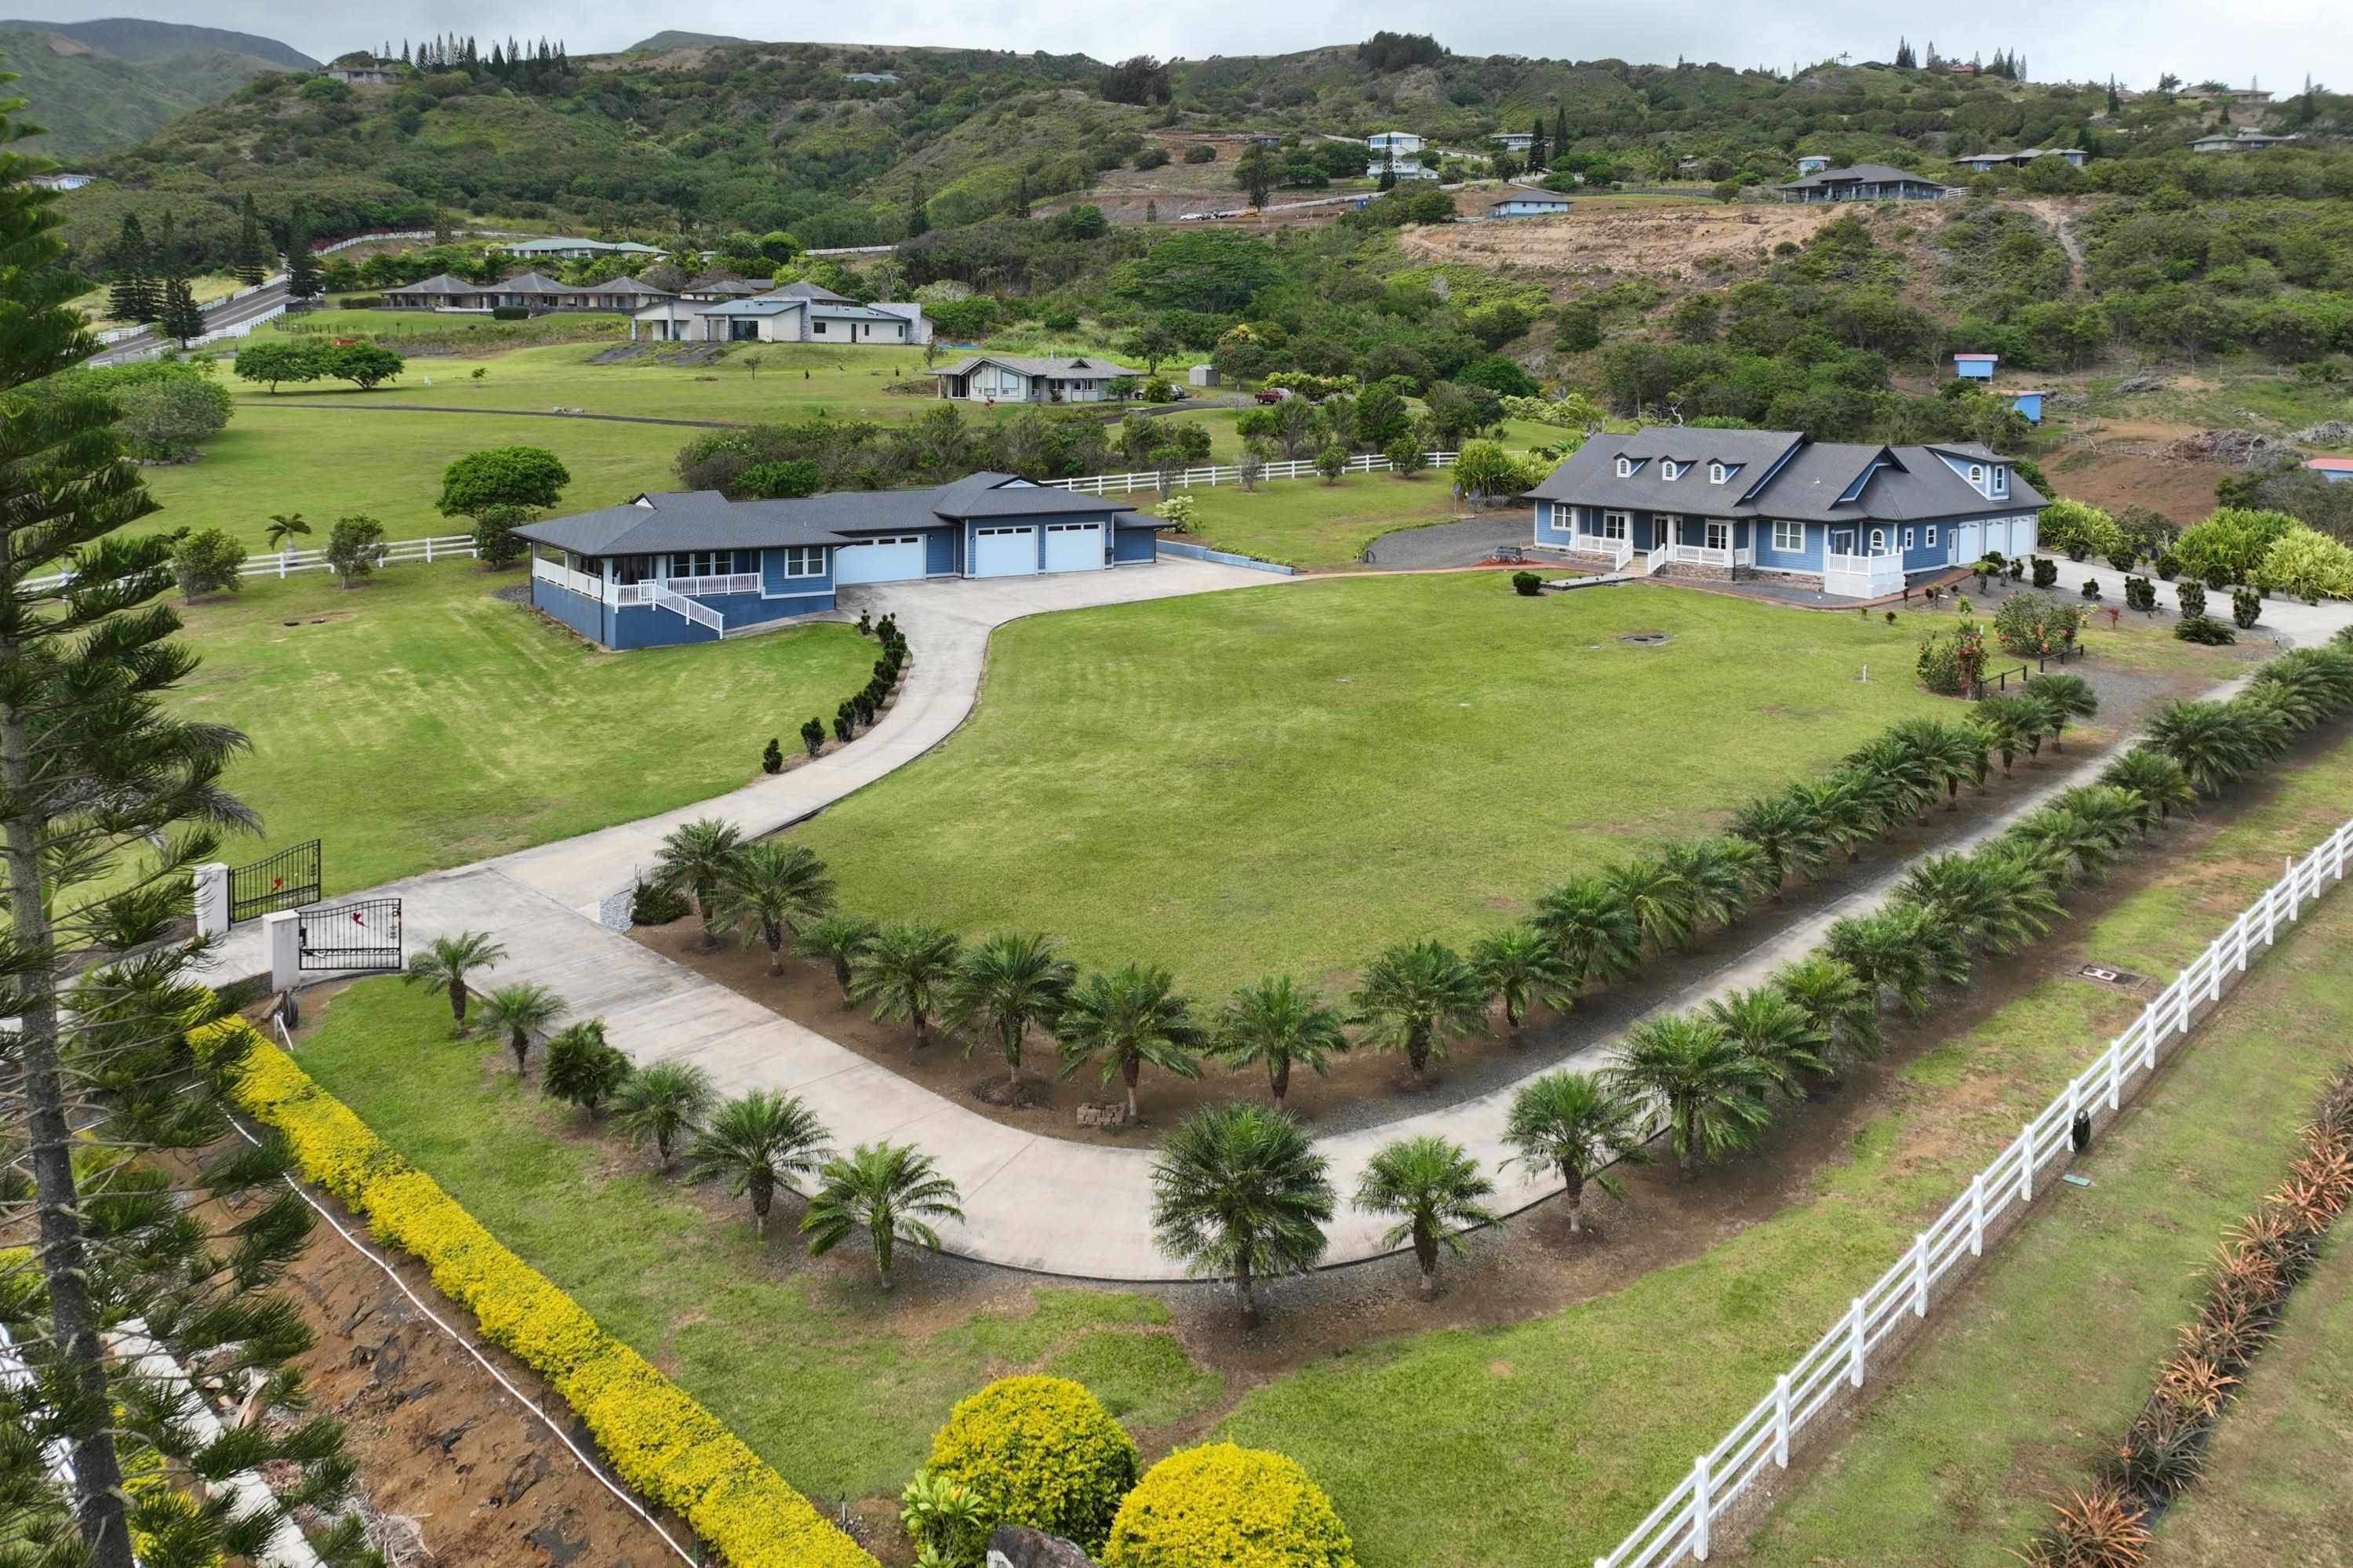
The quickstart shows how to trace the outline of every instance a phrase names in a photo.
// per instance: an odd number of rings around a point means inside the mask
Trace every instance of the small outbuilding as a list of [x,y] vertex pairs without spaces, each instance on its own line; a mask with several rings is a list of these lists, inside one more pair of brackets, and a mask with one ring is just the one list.
[[2305,466],[2310,471],[2318,473],[2324,480],[2333,482],[2353,482],[2353,458],[2323,456],[2308,459]]
[[1999,356],[1993,354],[1980,353],[1956,353],[1953,356],[1957,376],[1964,378],[1989,382],[1994,376]]

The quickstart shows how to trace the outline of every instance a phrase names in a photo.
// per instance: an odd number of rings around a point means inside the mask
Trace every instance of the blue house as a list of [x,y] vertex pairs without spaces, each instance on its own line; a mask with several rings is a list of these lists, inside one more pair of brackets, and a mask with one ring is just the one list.
[[2048,394],[2046,389],[2019,388],[2002,390],[1995,394],[2006,401],[2031,425],[2039,426],[2042,419],[2043,400]]
[[1727,580],[1767,578],[1817,585],[1828,596],[1870,598],[1899,591],[1911,577],[1972,563],[1992,549],[2010,556],[2032,552],[2042,496],[2013,473],[2009,461],[1973,442],[1906,446],[1816,442],[1797,432],[1648,427],[1630,436],[1594,435],[1525,498],[1535,504],[1533,544],[1628,576],[1678,575]]
[[2323,480],[2331,482],[2353,482],[2353,459],[2324,456],[2306,460],[2306,468],[2320,475]]
[[863,584],[1101,570],[1154,563],[1160,521],[1123,502],[1040,485],[1010,474],[982,471],[942,486],[918,491],[840,492],[792,500],[730,502],[714,491],[646,493],[625,504],[526,524],[513,531],[533,547],[532,604],[592,641],[615,649],[712,641],[834,609],[839,589]]
[[1997,355],[1983,353],[1956,353],[1953,356],[1957,376],[1970,379],[1990,381],[1994,376],[1999,358]]
[[1504,198],[1488,204],[1490,217],[1498,217],[1557,215],[1567,211],[1574,204],[1570,197],[1556,193],[1521,189]]

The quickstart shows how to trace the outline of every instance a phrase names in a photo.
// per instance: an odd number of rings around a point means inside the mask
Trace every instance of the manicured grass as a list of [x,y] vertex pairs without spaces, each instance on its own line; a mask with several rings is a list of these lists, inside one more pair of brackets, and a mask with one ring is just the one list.
[[[977,714],[948,744],[797,830],[832,866],[846,906],[881,916],[922,913],[967,933],[1030,928],[1061,935],[1082,962],[1155,959],[1210,995],[1274,970],[1335,981],[1389,943],[1426,935],[1465,943],[1521,909],[1548,883],[1666,837],[1707,830],[1751,797],[1821,768],[1901,716],[1960,712],[1910,683],[1918,622],[1814,614],[1721,596],[1649,586],[1524,599],[1500,573],[1337,578],[1030,619],[997,632]],[[1634,630],[1667,631],[1663,646],[1620,642]]]
[[[1366,1348],[1252,1390],[1214,1435],[1290,1453],[1332,1493],[1366,1568],[1489,1568],[1588,1561],[1613,1547],[1904,1246],[1988,1158],[2134,1014],[2137,1001],[2053,977],[1993,1010],[1902,1070],[1897,1106],[1858,1128],[1846,1162],[1823,1170],[1806,1200],[1677,1266],[1564,1312],[1498,1330],[1435,1332]],[[2165,1133],[2111,1136],[2101,1153],[2142,1150],[2147,1174],[2065,1197],[2083,1242],[2154,1243],[2175,1226],[2183,1260],[2201,1255],[2244,1196],[2273,1179],[2315,1076],[2341,1055],[2353,1004],[2340,970],[2353,897],[2339,890],[2319,918],[2332,925],[2289,939],[2221,1022],[2232,1033],[2200,1040],[2144,1104]],[[2165,977],[2196,953],[2279,868],[2341,821],[2353,780],[2353,742],[2342,743],[2282,777],[2277,789],[2185,859],[2081,927],[2063,927],[2044,945],[2049,974],[2090,957]],[[2188,1298],[2187,1263],[2153,1254],[2107,1274],[2067,1264],[2033,1233],[2039,1219],[2010,1245],[2042,1247],[2052,1268],[2011,1301],[2021,1344],[2064,1333],[2111,1288],[2147,1296],[2164,1325]],[[2077,1406],[2035,1372],[1989,1355],[2018,1404],[2043,1421],[2031,1438],[2072,1457],[2111,1432],[2116,1407]],[[1835,1523],[1868,1563],[1968,1560]],[[1993,1467],[1991,1508],[2022,1507],[2031,1493]],[[2151,1359],[2135,1343],[2116,1358],[2145,1382]],[[1901,1509],[1864,1492],[1855,1505]],[[1915,1467],[1892,1443],[1889,1464]],[[1787,1562],[1841,1561],[1790,1552]]]
[[[464,564],[388,567],[347,594],[325,573],[254,582],[239,596],[185,610],[202,664],[177,702],[183,711],[246,730],[255,749],[230,768],[228,787],[263,814],[269,848],[322,835],[329,892],[363,887],[665,810],[735,787],[757,777],[759,750],[772,734],[792,747],[797,726],[864,683],[873,648],[849,627],[827,623],[724,642],[616,654],[600,652],[522,606],[490,598],[492,588],[522,581],[521,569],[493,576]],[[239,838],[225,853],[236,863],[257,858],[263,847]]]
[[797,1202],[780,1196],[765,1242],[753,1233],[746,1206],[717,1218],[640,1157],[563,1135],[574,1119],[502,1068],[486,1071],[480,1044],[449,1043],[446,1001],[388,979],[363,983],[334,1000],[299,1052],[301,1067],[436,1180],[502,1241],[565,1289],[605,1327],[661,1366],[804,1493],[819,1501],[896,1492],[921,1464],[951,1404],[997,1374],[1043,1369],[1086,1383],[1135,1427],[1183,1418],[1220,1398],[1221,1380],[1196,1367],[1170,1331],[1167,1308],[1150,1296],[1038,1285],[990,1290],[985,1306],[926,1303],[923,1287],[902,1285],[898,1314],[874,1289],[862,1240],[819,1267],[800,1259]]
[[1465,514],[1443,471],[1431,470],[1406,481],[1388,473],[1350,476],[1335,484],[1314,478],[1264,482],[1249,493],[1233,485],[1194,489],[1198,520],[1195,539],[1206,545],[1310,570],[1343,570],[1356,566],[1364,546],[1380,535],[1400,529],[1454,521]]
[[[2004,1565],[2066,1489],[2084,1490],[2148,1393],[2157,1371],[2203,1294],[2198,1272],[2221,1239],[2280,1181],[2316,1094],[2353,1041],[2353,982],[2341,959],[2353,933],[2353,901],[2336,894],[2264,960],[2131,1116],[2077,1163],[2094,1186],[2066,1189],[1972,1282],[1843,1444],[1760,1530],[1752,1561],[1792,1568],[1903,1562]],[[2329,1485],[2341,1488],[2342,1432]],[[2264,1360],[2253,1376],[2287,1366]]]

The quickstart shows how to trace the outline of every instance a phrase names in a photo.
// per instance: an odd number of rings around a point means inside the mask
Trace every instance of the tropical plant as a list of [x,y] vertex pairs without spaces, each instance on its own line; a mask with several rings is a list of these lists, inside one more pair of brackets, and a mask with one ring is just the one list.
[[973,1489],[944,1476],[923,1470],[913,1477],[901,1493],[901,1522],[910,1540],[918,1546],[917,1568],[954,1568],[983,1561],[987,1539],[996,1525],[990,1510]]
[[1841,769],[1855,779],[1876,819],[1880,832],[1885,832],[1922,815],[1936,798],[1941,779],[1931,761],[1891,733],[1870,740],[1845,759]]
[[1159,966],[1130,963],[1112,972],[1093,971],[1066,996],[1054,1028],[1065,1078],[1091,1062],[1100,1062],[1105,1085],[1115,1076],[1124,1084],[1130,1120],[1138,1117],[1136,1086],[1145,1065],[1189,1079],[1200,1076],[1199,1054],[1208,1036],[1192,1018],[1189,1000],[1175,991],[1173,975]]
[[670,1168],[678,1141],[697,1130],[715,1095],[707,1071],[689,1063],[656,1062],[628,1075],[613,1096],[616,1121],[635,1146],[651,1141],[657,1149],[660,1168],[666,1173]]
[[2000,758],[2004,777],[2011,777],[2015,756],[2039,744],[2040,727],[2046,718],[2039,704],[2031,703],[2021,695],[1988,697],[1975,705],[1968,722],[1981,734],[1988,747]]
[[929,1020],[946,1010],[949,991],[957,970],[962,948],[956,937],[943,927],[921,920],[902,920],[882,925],[853,964],[849,997],[857,1004],[872,1003],[876,1020],[912,1022],[916,1049],[926,1045]]
[[2043,933],[2061,911],[2039,855],[2006,856],[1981,850],[1975,853],[1950,853],[1928,857],[1914,864],[1900,885],[1897,896],[1926,907],[1968,946],[2007,954]]
[[1572,1005],[1575,991],[1588,984],[1609,981],[1633,971],[1641,962],[1643,935],[1639,921],[1616,887],[1603,878],[1587,876],[1556,885],[1540,894],[1532,924],[1556,947],[1567,967],[1565,980],[1570,982],[1558,1005]]
[[1562,1178],[1571,1234],[1581,1234],[1584,1189],[1589,1181],[1615,1198],[1623,1194],[1609,1169],[1613,1164],[1646,1162],[1641,1104],[1615,1090],[1598,1075],[1567,1071],[1545,1074],[1523,1085],[1514,1096],[1504,1138],[1518,1151],[1518,1160],[1532,1175],[1556,1171]]
[[740,931],[747,945],[756,938],[769,952],[769,976],[782,974],[784,951],[797,927],[819,919],[833,907],[834,885],[818,856],[808,846],[778,839],[765,839],[743,845],[723,863],[713,897],[710,927],[716,931]]
[[1451,1036],[1482,1034],[1486,1032],[1488,995],[1472,967],[1452,949],[1429,938],[1388,948],[1372,961],[1352,1000],[1355,1022],[1365,1028],[1367,1042],[1381,1049],[1400,1051],[1406,1057],[1411,1081],[1419,1086],[1430,1060],[1445,1057]]
[[310,536],[313,531],[311,525],[300,514],[272,514],[266,529],[266,541],[270,549],[283,553],[291,550],[294,538]]
[[1319,1076],[1329,1076],[1331,1057],[1350,1048],[1340,1012],[1286,976],[1274,976],[1237,990],[1217,1023],[1214,1034],[1214,1052],[1236,1068],[1261,1063],[1267,1072],[1271,1098],[1278,1108],[1283,1105],[1293,1068],[1304,1065]]
[[1574,996],[1577,976],[1553,939],[1532,925],[1522,923],[1500,928],[1481,938],[1469,956],[1474,973],[1488,993],[1500,1001],[1510,1042],[1518,1044],[1525,1013],[1533,1002],[1560,1009]]
[[2147,746],[2138,746],[2112,760],[2100,775],[2101,781],[2131,792],[2140,802],[2142,832],[2151,824],[2168,827],[2173,811],[2192,812],[2198,797],[2182,765],[2168,754]]
[[1198,1568],[1212,1563],[1240,1568],[1356,1568],[1356,1559],[1349,1536],[1329,1499],[1294,1461],[1280,1454],[1220,1442],[1176,1451],[1155,1464],[1122,1502],[1101,1556],[1105,1568]]
[[830,1155],[827,1133],[811,1109],[797,1097],[778,1091],[754,1089],[722,1103],[697,1134],[687,1153],[691,1181],[726,1180],[731,1197],[749,1196],[756,1231],[764,1233],[776,1191],[800,1193],[800,1181],[815,1173]]
[[485,932],[463,931],[457,936],[434,938],[425,950],[413,957],[404,977],[410,982],[429,988],[439,987],[447,992],[453,1017],[453,1033],[462,1033],[466,1023],[468,1001],[467,977],[475,971],[492,969],[508,957],[506,950]]
[[550,987],[529,981],[508,985],[490,993],[484,1000],[482,1025],[491,1033],[506,1035],[516,1062],[519,1077],[525,1074],[532,1033],[543,1031],[565,1011],[565,1005]]
[[1775,903],[1784,900],[1786,884],[1790,876],[1810,877],[1827,859],[1831,841],[1821,815],[1815,810],[1811,800],[1795,791],[1787,791],[1752,800],[1736,814],[1729,829],[1733,835],[1755,845],[1764,859],[1766,886]]
[[798,947],[805,955],[829,962],[846,1006],[851,1003],[855,968],[868,953],[881,927],[870,917],[831,911],[803,927],[797,933]]
[[2147,726],[2151,745],[2180,765],[2193,788],[2201,794],[2215,794],[2261,768],[2269,754],[2247,709],[2231,702],[2178,701],[2160,708]]
[[1141,1465],[1135,1444],[1099,1398],[1081,1383],[1062,1377],[1019,1375],[997,1380],[955,1404],[933,1440],[924,1474],[968,1488],[990,1523],[1022,1526],[1071,1542],[1088,1552],[1100,1552],[1121,1500],[1136,1484]]
[[682,824],[663,837],[651,879],[657,885],[688,895],[702,926],[702,943],[706,949],[719,946],[715,925],[718,892],[742,844],[741,830],[719,818],[702,818]]
[[549,1039],[542,1069],[542,1085],[545,1093],[596,1117],[634,1070],[627,1055],[607,1042],[601,1018],[579,1022]]
[[1436,1297],[1440,1248],[1461,1256],[1467,1249],[1461,1234],[1465,1229],[1501,1224],[1501,1216],[1485,1205],[1495,1188],[1461,1145],[1434,1134],[1393,1140],[1375,1153],[1362,1172],[1354,1203],[1368,1213],[1400,1216],[1400,1223],[1383,1236],[1383,1246],[1412,1245],[1419,1268],[1419,1294],[1426,1299]]
[[1986,767],[1987,746],[1981,733],[1969,726],[1926,719],[1903,720],[1889,731],[1889,736],[1910,750],[1919,762],[1933,787],[1941,786],[1945,792],[1947,810],[1957,810],[1958,787],[1964,782],[1980,782]]
[[1075,966],[1057,956],[1055,941],[1042,935],[1000,933],[963,952],[957,959],[946,990],[949,1011],[957,1027],[976,1030],[976,1041],[966,1043],[967,1056],[979,1037],[987,1039],[1006,1061],[1009,1084],[1018,1089],[1025,1039],[1031,1025],[1053,1029],[1075,980]]
[[1635,921],[1642,938],[1658,949],[1687,942],[1696,918],[1694,893],[1686,882],[1661,857],[1641,856],[1609,866],[1603,874],[1604,884]]
[[1728,927],[1738,919],[1767,878],[1766,860],[1759,847],[1738,836],[1672,841],[1662,847],[1660,859],[1689,892],[1693,932],[1703,923]]
[[1305,1272],[1320,1262],[1327,1245],[1324,1226],[1333,1219],[1335,1201],[1324,1161],[1288,1112],[1246,1103],[1206,1107],[1185,1118],[1163,1143],[1154,1160],[1154,1227],[1162,1252],[1186,1260],[1195,1277],[1230,1276],[1244,1325],[1255,1328],[1260,1320],[1254,1281],[1264,1276]]
[[1769,983],[1709,1000],[1705,1017],[1727,1034],[1758,1065],[1788,1100],[1806,1098],[1808,1076],[1827,1077],[1832,1073],[1825,1054],[1830,1037],[1810,1013]]
[[1771,1118],[1763,1097],[1774,1084],[1773,1075],[1719,1025],[1708,1020],[1682,1016],[1648,1019],[1629,1031],[1621,1054],[1606,1079],[1619,1094],[1659,1102],[1666,1113],[1672,1148],[1680,1169],[1688,1177],[1696,1160],[1712,1160],[1753,1144]]
[[2089,1494],[2073,1493],[2057,1506],[2052,1521],[2031,1538],[2021,1556],[2032,1568],[2133,1568],[2146,1560],[2150,1535],[2144,1521],[2144,1506],[2108,1485],[2098,1485]]
[[2023,684],[2023,695],[2039,705],[2043,732],[2052,742],[2055,750],[2064,750],[2061,738],[2066,725],[2073,719],[2092,717],[2098,712],[2098,701],[2088,683],[2080,676],[2060,673],[2029,677]]
[[[1835,920],[1826,935],[1825,948],[1829,955],[1847,964],[1875,997],[1882,991],[1893,991],[1915,1016],[1926,1011],[1930,985],[1952,973],[1954,952],[1964,950],[1961,934],[1920,906],[1901,902],[1866,915]],[[1960,978],[1967,978],[1966,956],[1958,960]]]
[[939,1172],[933,1159],[910,1146],[883,1142],[858,1145],[849,1156],[833,1156],[821,1165],[818,1189],[810,1200],[801,1225],[813,1256],[824,1255],[862,1228],[871,1236],[879,1279],[885,1291],[894,1287],[892,1271],[895,1245],[900,1242],[937,1252],[941,1243],[931,1221],[964,1219],[957,1184]]
[[1867,796],[1857,778],[1842,770],[1820,779],[1800,781],[1790,788],[1789,796],[1820,823],[1825,838],[1831,846],[1843,852],[1850,863],[1860,861],[1860,846],[1877,835],[1877,824]]
[[1874,1057],[1880,1049],[1879,1012],[1876,997],[1846,962],[1816,950],[1782,965],[1770,978],[1770,983],[1805,1012],[1821,1033],[1826,1043],[1825,1059],[1835,1067],[1847,1058]]

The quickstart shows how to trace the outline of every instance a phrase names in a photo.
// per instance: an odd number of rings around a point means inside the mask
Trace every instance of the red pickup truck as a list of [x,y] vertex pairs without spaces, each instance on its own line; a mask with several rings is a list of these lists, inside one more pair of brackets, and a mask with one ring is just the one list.
[[1285,400],[1287,394],[1284,389],[1264,389],[1254,394],[1255,401],[1261,404],[1278,404]]

